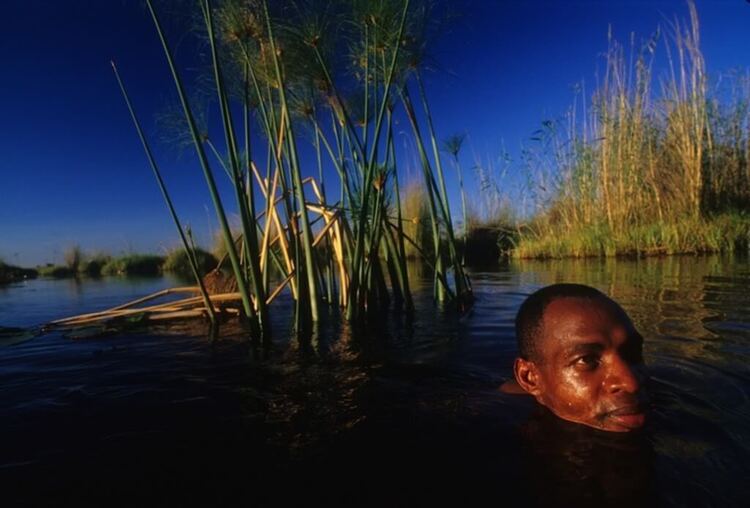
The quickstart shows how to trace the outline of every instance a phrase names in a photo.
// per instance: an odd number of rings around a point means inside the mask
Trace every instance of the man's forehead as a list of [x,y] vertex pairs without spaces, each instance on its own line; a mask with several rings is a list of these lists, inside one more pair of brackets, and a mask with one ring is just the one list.
[[564,297],[553,300],[547,305],[542,316],[542,338],[548,338],[555,337],[559,339],[565,338],[576,339],[578,334],[592,334],[598,332],[608,333],[617,329],[625,331],[632,327],[627,314],[613,301],[605,297],[596,298]]
[[592,313],[605,314],[614,319],[620,319],[627,320],[627,316],[618,304],[606,296],[594,297],[595,298],[566,296],[556,298],[547,304],[542,314],[543,319],[551,316],[555,318],[566,317],[588,316]]

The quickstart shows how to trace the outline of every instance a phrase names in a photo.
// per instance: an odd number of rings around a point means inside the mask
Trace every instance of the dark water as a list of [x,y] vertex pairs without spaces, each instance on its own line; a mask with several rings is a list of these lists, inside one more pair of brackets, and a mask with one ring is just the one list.
[[[460,319],[438,312],[424,293],[413,323],[394,313],[356,333],[332,317],[310,340],[298,340],[285,333],[292,312],[289,303],[273,307],[277,333],[269,348],[256,347],[239,335],[212,341],[204,337],[133,335],[74,341],[54,333],[0,350],[0,500],[3,505],[186,506],[327,504],[346,505],[503,504],[610,506],[746,506],[750,497],[750,265],[745,259],[671,258],[633,262],[524,263],[472,275],[478,299],[473,311]],[[561,422],[540,410],[528,399],[499,394],[496,389],[509,375],[515,347],[511,320],[524,297],[536,288],[557,281],[582,281],[604,290],[624,306],[646,338],[645,352],[654,407],[647,429],[635,435],[608,434]],[[21,326],[116,304],[176,283],[165,279],[104,281],[34,281],[0,289],[0,326]]]

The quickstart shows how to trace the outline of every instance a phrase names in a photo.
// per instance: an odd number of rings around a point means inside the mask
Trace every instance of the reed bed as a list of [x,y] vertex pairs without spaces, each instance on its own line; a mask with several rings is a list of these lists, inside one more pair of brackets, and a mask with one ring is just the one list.
[[[394,0],[325,2],[271,2],[251,0],[197,1],[200,32],[209,61],[213,96],[220,116],[213,121],[222,127],[215,133],[198,127],[196,104],[189,101],[184,74],[176,65],[171,44],[164,33],[160,14],[150,0],[146,0],[180,101],[185,128],[200,163],[222,233],[227,268],[236,286],[232,299],[255,334],[270,334],[269,303],[287,287],[295,301],[296,329],[307,330],[323,316],[322,306],[340,307],[347,320],[363,322],[392,304],[413,309],[407,265],[407,245],[419,245],[407,232],[400,198],[398,157],[394,141],[394,119],[406,118],[417,150],[430,227],[435,299],[464,309],[471,301],[471,289],[457,250],[442,164],[420,67],[431,13],[428,2]],[[195,263],[194,246],[184,231],[117,69],[112,66],[168,208],[182,239],[185,255]],[[218,297],[207,292],[194,265],[203,307],[209,312]],[[229,178],[233,196],[220,195],[217,178]],[[233,234],[227,218],[230,212],[239,214],[239,234]]]
[[[694,5],[689,3],[689,22],[671,22],[664,36],[658,31],[639,46],[632,42],[629,52],[611,37],[602,80],[592,98],[572,107],[564,122],[545,122],[537,137],[542,148],[530,154],[526,161],[532,168],[536,215],[521,227],[515,257],[535,257],[637,255],[722,251],[747,248],[750,217],[750,122],[750,90],[747,73],[723,77],[720,87],[710,85],[700,47],[699,19]],[[657,81],[653,75],[654,56],[663,45],[667,63],[667,73]]]

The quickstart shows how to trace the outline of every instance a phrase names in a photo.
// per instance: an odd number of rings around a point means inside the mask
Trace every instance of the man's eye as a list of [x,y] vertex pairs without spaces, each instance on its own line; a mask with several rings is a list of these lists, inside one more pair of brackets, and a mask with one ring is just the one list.
[[599,366],[600,361],[600,357],[597,355],[590,354],[592,355],[587,355],[577,358],[574,363],[577,367],[590,370],[594,369]]

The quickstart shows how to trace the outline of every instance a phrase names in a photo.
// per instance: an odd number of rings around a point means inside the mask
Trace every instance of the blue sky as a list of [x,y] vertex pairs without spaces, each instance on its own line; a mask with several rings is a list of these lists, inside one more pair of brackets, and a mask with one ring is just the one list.
[[[131,123],[108,64],[115,59],[151,140],[159,138],[153,117],[174,94],[162,52],[148,14],[139,0],[9,0],[4,3],[4,26],[0,33],[0,126],[0,258],[10,263],[26,265],[59,261],[65,248],[77,244],[87,252],[160,252],[179,243]],[[467,169],[477,156],[486,161],[498,158],[502,145],[515,156],[544,119],[560,117],[573,100],[572,86],[583,81],[590,88],[606,47],[608,26],[618,40],[628,41],[631,31],[643,39],[675,17],[687,18],[687,7],[683,0],[625,1],[490,1],[470,0],[449,2],[461,16],[431,49],[439,68],[427,75],[427,85],[439,137],[462,131],[469,135],[463,162]],[[734,68],[750,68],[750,4],[744,0],[705,0],[696,2],[701,20],[702,46],[710,74]],[[157,145],[157,156],[182,218],[191,225],[204,244],[215,227],[214,213],[196,159],[189,151],[180,156],[167,146]],[[190,44],[179,44],[178,53],[188,61]]]

